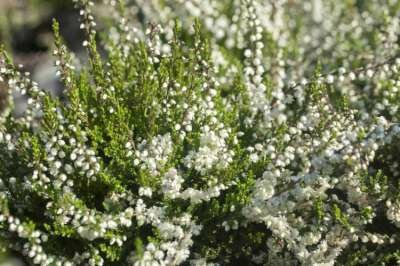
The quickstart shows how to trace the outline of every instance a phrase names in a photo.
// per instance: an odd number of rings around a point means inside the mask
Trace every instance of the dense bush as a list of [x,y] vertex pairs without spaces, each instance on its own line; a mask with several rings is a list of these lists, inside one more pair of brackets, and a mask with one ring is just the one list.
[[[312,1],[278,0],[201,0],[177,1],[167,0],[107,1],[109,15],[104,24],[109,27],[97,35],[90,0],[75,0],[87,40],[83,42],[89,56],[88,62],[82,62],[67,50],[60,35],[58,22],[54,22],[56,68],[66,91],[61,98],[51,97],[15,65],[2,49],[0,60],[0,79],[9,89],[8,107],[0,114],[0,238],[5,249],[17,252],[30,263],[44,265],[171,265],[183,264],[204,265],[391,265],[400,262],[399,127],[400,80],[399,39],[400,2],[371,0]],[[27,108],[22,117],[12,117],[12,92],[27,94]]]

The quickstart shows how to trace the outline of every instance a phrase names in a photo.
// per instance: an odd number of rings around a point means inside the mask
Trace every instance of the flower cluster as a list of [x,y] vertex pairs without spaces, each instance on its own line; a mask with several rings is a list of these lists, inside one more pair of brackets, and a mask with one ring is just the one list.
[[226,168],[231,162],[232,164],[233,151],[229,151],[226,146],[226,142],[225,140],[229,135],[228,130],[222,130],[218,133],[211,131],[207,125],[201,131],[200,139],[200,143],[198,151],[190,151],[184,159],[184,163],[187,168],[192,168],[199,172],[203,174],[208,170],[214,167],[219,168]]

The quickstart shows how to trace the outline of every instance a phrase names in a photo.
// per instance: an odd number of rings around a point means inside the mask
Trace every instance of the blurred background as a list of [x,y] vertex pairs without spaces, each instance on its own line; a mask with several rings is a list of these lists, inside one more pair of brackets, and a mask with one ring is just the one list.
[[[79,17],[78,13],[73,6],[72,0],[0,0],[0,44],[4,45],[6,49],[11,55],[15,64],[23,64],[22,70],[31,73],[32,79],[36,81],[44,88],[51,88],[51,94],[58,95],[62,91],[61,85],[56,78],[54,64],[54,58],[52,58],[51,53],[53,46],[52,21],[53,17],[60,22],[60,26],[61,33],[69,49],[81,58],[85,58],[85,54],[82,46],[83,36],[82,32],[79,28]],[[16,117],[24,109],[25,101],[23,97],[19,95],[14,95],[16,102]],[[0,84],[0,111],[4,108],[5,100],[4,84]]]

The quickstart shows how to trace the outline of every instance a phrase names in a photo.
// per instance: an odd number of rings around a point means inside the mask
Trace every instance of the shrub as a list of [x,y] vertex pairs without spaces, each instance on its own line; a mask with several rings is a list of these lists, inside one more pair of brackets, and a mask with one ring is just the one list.
[[[5,52],[1,50],[0,79],[9,88],[8,108],[2,112],[0,123],[0,235],[4,248],[18,252],[30,263],[44,265],[213,265],[256,265],[392,265],[400,260],[399,241],[400,212],[398,155],[399,135],[399,37],[398,32],[400,4],[396,1],[305,1],[261,1],[257,0],[217,1],[136,1],[125,6],[122,2],[107,1],[110,14],[104,34],[96,34],[91,1],[75,0],[86,36],[88,62],[79,62],[63,43],[57,21],[53,23],[57,72],[66,89],[63,98],[51,97],[15,65]],[[27,107],[22,117],[12,116],[12,91],[27,95]],[[156,23],[147,23],[152,18]]]

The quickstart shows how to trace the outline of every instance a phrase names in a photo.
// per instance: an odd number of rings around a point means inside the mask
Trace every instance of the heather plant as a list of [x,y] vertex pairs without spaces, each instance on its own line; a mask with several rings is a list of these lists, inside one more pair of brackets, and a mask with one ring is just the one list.
[[[392,265],[400,262],[400,211],[398,147],[400,143],[399,107],[400,93],[399,25],[400,5],[398,1],[382,1],[206,0],[174,1],[170,0],[104,1],[110,13],[104,19],[105,30],[96,32],[95,8],[101,6],[86,0],[75,0],[86,38],[82,45],[87,48],[88,60],[82,60],[69,52],[60,35],[57,20],[53,25],[55,40],[54,53],[56,72],[65,88],[62,98],[52,97],[14,64],[3,48],[0,59],[0,81],[8,87],[7,108],[2,111],[0,120],[0,237],[3,249],[18,252],[28,263],[42,265]],[[21,117],[12,116],[12,92],[27,95],[27,108]]]

